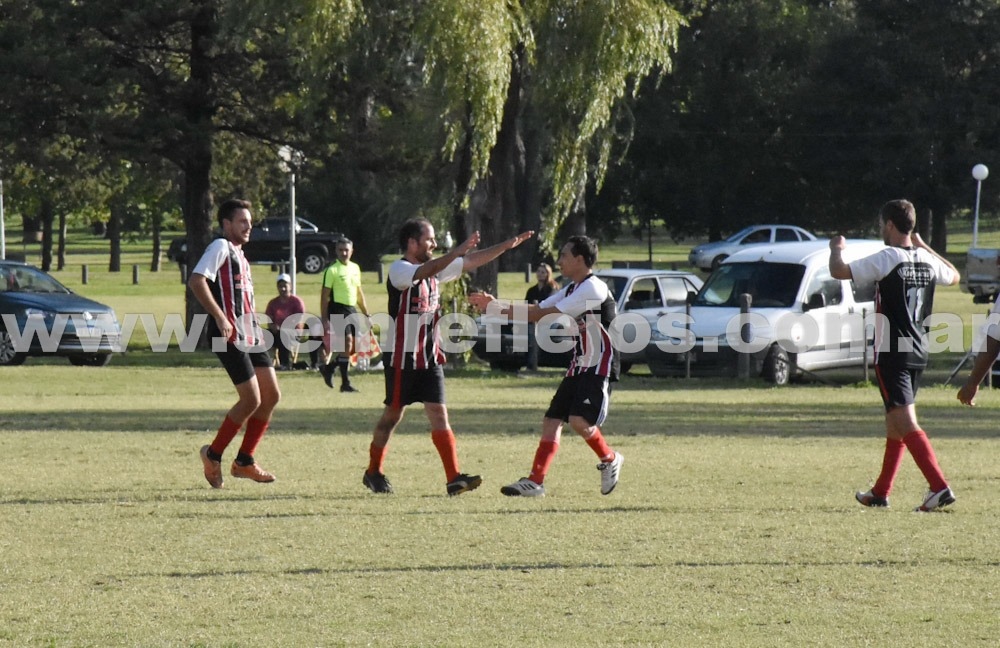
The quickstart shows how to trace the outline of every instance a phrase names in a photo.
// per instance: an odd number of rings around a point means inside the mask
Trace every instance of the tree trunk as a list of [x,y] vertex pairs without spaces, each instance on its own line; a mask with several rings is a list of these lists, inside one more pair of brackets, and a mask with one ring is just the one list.
[[[504,108],[504,113],[496,144],[490,155],[487,176],[479,181],[471,193],[470,206],[465,220],[467,232],[479,230],[482,237],[481,247],[488,247],[516,234],[522,230],[526,207],[530,204],[527,178],[528,156],[522,134],[525,101],[524,76],[526,52],[523,46],[519,46],[511,60],[511,77]],[[477,287],[490,292],[496,292],[499,270],[508,271],[521,268],[532,259],[537,242],[502,255],[498,261],[481,267],[475,272],[474,281]]]
[[66,243],[67,225],[66,210],[60,210],[59,219],[57,250],[57,270],[64,270],[66,261]]
[[42,256],[41,269],[46,272],[51,271],[52,267],[53,230],[54,210],[53,204],[49,198],[43,198],[39,208],[39,218],[42,228]]
[[[211,213],[213,201],[210,178],[212,163],[212,143],[214,132],[214,84],[211,49],[218,29],[218,17],[211,0],[194,0],[196,11],[191,23],[190,75],[188,83],[188,97],[186,114],[187,126],[184,144],[184,159],[182,163],[184,191],[183,208],[187,241],[187,261],[189,271],[200,258],[211,239],[212,223]],[[190,290],[186,288],[186,321],[189,331],[195,313],[204,312]],[[202,334],[202,348],[208,345]]]
[[947,226],[946,211],[943,209],[935,209],[931,215],[931,227],[932,231],[931,240],[931,247],[940,254],[945,254],[947,250]]
[[110,242],[110,249],[108,270],[115,273],[121,271],[121,230],[123,219],[124,202],[117,196],[110,201],[110,214],[108,222],[107,237]]
[[161,229],[162,225],[162,214],[159,209],[154,209],[153,212],[151,225],[152,243],[152,256],[150,268],[150,272],[159,272],[161,263],[162,245]]

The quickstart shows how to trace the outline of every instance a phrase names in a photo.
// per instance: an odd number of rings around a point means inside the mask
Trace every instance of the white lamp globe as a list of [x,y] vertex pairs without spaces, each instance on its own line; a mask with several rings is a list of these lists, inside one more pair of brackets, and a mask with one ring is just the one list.
[[972,169],[972,175],[974,179],[980,182],[984,180],[988,177],[989,171],[986,165],[982,164],[976,164]]

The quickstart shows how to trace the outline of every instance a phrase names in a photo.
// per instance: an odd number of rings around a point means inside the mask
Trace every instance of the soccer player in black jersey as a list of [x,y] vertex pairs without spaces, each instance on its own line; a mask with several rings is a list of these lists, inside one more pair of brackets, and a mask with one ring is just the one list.
[[929,484],[929,491],[916,510],[929,511],[954,503],[955,497],[944,476],[929,440],[917,421],[915,399],[920,377],[928,359],[928,340],[925,320],[931,313],[936,284],[954,285],[959,282],[959,273],[951,263],[928,246],[915,231],[916,217],[913,205],[907,200],[894,200],[885,204],[880,211],[879,222],[886,248],[867,257],[848,263],[841,258],[846,245],[844,237],[836,236],[830,240],[830,270],[833,278],[853,280],[857,285],[876,284],[875,371],[885,408],[886,444],[880,475],[870,490],[856,493],[856,500],[864,506],[885,507],[904,453],[908,450]]

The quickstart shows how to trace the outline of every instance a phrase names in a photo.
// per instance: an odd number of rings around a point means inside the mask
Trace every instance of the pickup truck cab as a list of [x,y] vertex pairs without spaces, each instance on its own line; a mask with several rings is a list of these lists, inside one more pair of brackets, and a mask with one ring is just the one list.
[[973,295],[973,303],[993,303],[1000,292],[1000,250],[985,248],[970,248],[967,254],[967,265],[961,279],[962,290]]
[[[280,264],[289,262],[290,254],[289,219],[282,217],[267,217],[254,224],[250,240],[242,248],[249,262],[259,264]],[[296,241],[296,253],[297,267],[307,274],[316,274],[322,272],[335,257],[336,242],[343,236],[338,233],[321,232],[316,225],[302,218],[297,218]],[[187,261],[187,244],[185,236],[173,239],[168,249],[168,259],[179,263]]]

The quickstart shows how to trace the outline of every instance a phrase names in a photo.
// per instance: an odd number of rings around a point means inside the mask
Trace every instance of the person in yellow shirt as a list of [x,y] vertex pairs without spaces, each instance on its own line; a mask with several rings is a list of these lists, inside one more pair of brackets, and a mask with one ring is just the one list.
[[[351,385],[348,373],[350,362],[350,357],[355,351],[356,328],[353,323],[341,319],[360,312],[366,316],[370,316],[361,284],[361,271],[358,265],[350,260],[353,253],[353,242],[345,237],[338,240],[336,247],[336,260],[325,270],[321,291],[321,312],[324,318],[323,325],[328,351],[337,349],[335,363],[341,377],[340,392],[354,392],[359,391]],[[334,370],[330,362],[320,364],[320,371],[327,385],[332,389]],[[331,327],[331,316],[338,316],[333,321],[337,326]]]

